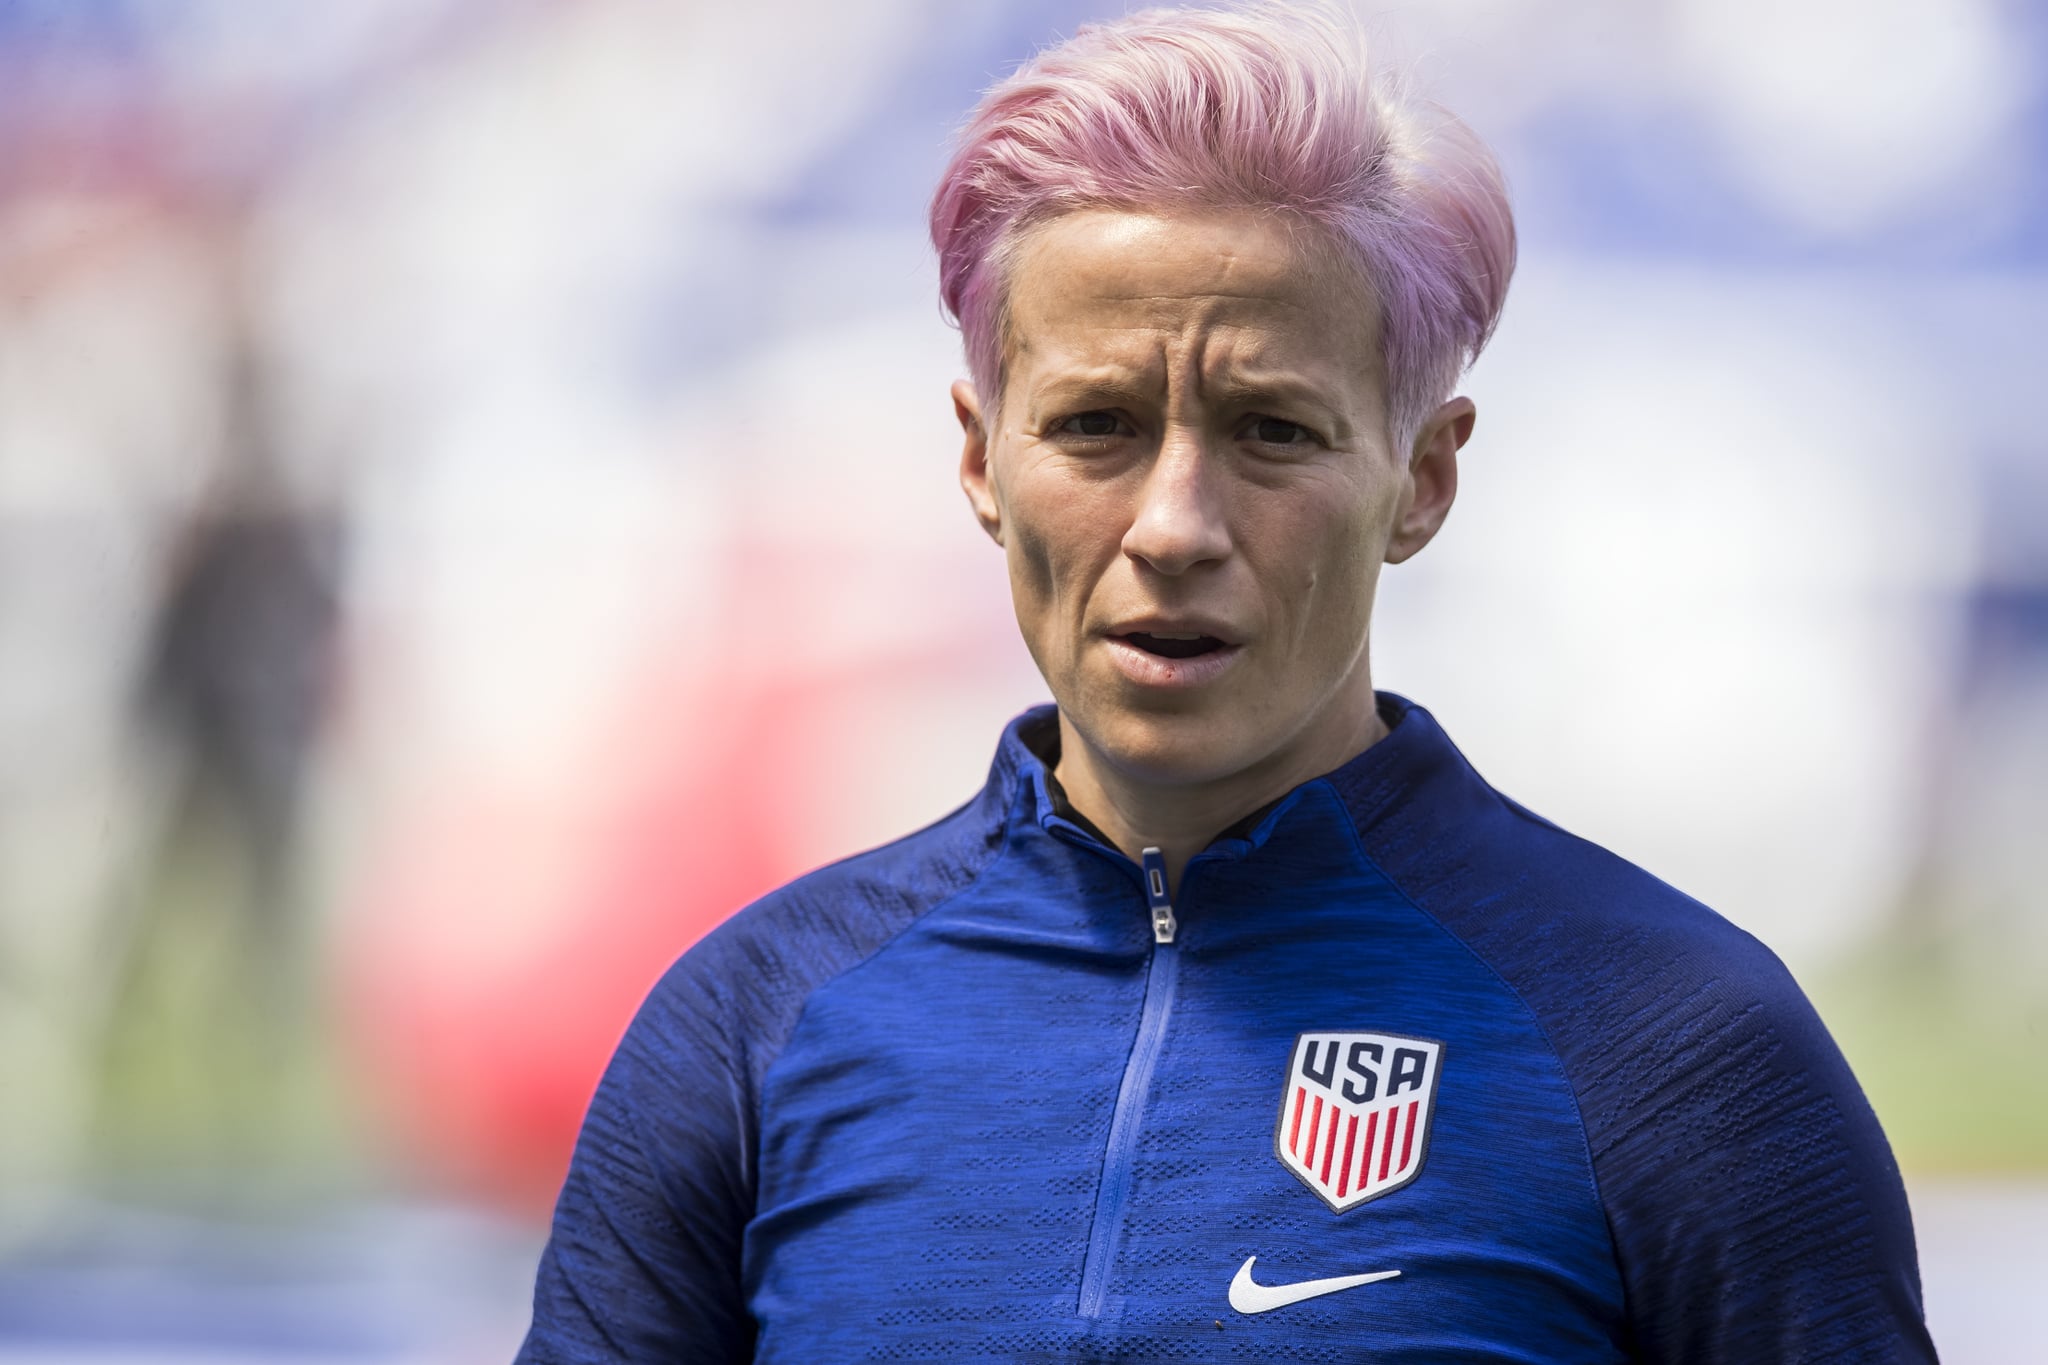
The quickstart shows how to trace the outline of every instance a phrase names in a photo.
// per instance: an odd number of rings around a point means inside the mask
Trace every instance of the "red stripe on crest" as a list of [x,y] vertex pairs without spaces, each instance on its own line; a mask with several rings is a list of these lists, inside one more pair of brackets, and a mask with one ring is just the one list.
[[1314,1107],[1312,1111],[1310,1128],[1306,1149],[1303,1155],[1305,1162],[1310,1164],[1312,1170],[1313,1154],[1323,1106],[1322,1097],[1319,1095],[1314,1098]]
[[1289,1151],[1298,1153],[1299,1149],[1298,1144],[1302,1114],[1305,1106],[1306,1096],[1305,1087],[1297,1087],[1297,1098],[1289,1140]]
[[1331,1109],[1331,1123],[1328,1133],[1320,1176],[1320,1181],[1326,1186],[1329,1182],[1331,1169],[1341,1112],[1333,1105]]
[[1404,1172],[1408,1167],[1413,1139],[1419,1101],[1412,1101],[1409,1107],[1407,1127],[1403,1138],[1400,1166]]
[[1349,1118],[1347,1132],[1345,1140],[1346,1146],[1340,1173],[1337,1194],[1341,1199],[1346,1193],[1353,1159],[1357,1129],[1357,1117],[1354,1112]]
[[1383,1181],[1387,1178],[1391,1164],[1394,1136],[1399,1123],[1399,1109],[1390,1111],[1389,1127],[1383,1145],[1379,1179]]
[[1363,1145],[1359,1171],[1361,1188],[1370,1181],[1370,1169],[1379,1112],[1375,1110],[1368,1117],[1368,1125]]

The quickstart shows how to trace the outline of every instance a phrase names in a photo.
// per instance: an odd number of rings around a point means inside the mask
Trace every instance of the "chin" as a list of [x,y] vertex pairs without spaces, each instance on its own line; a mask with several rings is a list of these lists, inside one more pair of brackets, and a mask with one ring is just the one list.
[[1163,785],[1197,785],[1227,778],[1253,765],[1263,756],[1256,738],[1242,722],[1194,712],[1175,714],[1113,708],[1073,719],[1075,726],[1109,762],[1132,779]]

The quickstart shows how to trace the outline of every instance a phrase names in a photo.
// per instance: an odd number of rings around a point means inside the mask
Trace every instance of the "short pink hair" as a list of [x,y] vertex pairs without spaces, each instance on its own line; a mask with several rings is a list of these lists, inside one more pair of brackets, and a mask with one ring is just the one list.
[[1501,310],[1515,261],[1515,234],[1504,182],[1494,157],[1463,124],[1433,105],[1409,99],[1370,69],[1357,31],[1325,9],[1269,3],[1231,9],[1149,10],[1081,29],[992,88],[971,115],[929,209],[944,306],[961,328],[971,375],[990,413],[1000,403],[1007,327],[1005,275],[1028,230],[1058,215],[1087,208],[1280,211],[1320,230],[1358,270],[1379,307],[1391,438],[1404,451],[1490,337]]

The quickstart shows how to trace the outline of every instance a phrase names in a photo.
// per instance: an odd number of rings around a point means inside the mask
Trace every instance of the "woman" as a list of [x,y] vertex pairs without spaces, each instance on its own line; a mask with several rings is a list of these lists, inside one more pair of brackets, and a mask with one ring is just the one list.
[[1498,169],[1463,128],[1375,86],[1352,37],[1318,12],[1265,8],[1147,13],[1081,32],[993,90],[967,129],[931,212],[945,299],[962,324],[973,380],[953,388],[971,511],[1005,554],[1021,629],[1056,701],[1011,724],[981,795],[935,827],[797,881],[737,915],[675,966],[632,1025],[592,1106],[542,1266],[526,1360],[1174,1359],[1701,1361],[1929,1359],[1904,1196],[1876,1121],[1811,1008],[1767,949],[1648,875],[1528,814],[1483,783],[1423,709],[1372,689],[1367,641],[1378,567],[1420,551],[1448,515],[1475,410],[1451,386],[1494,327],[1513,265],[1513,232]]

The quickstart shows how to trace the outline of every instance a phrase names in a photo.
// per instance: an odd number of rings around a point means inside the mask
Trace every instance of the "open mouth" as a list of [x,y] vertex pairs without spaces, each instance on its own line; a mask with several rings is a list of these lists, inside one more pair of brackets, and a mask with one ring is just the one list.
[[1135,648],[1158,657],[1177,660],[1199,657],[1225,648],[1224,642],[1216,637],[1204,635],[1179,636],[1131,632],[1118,637]]

